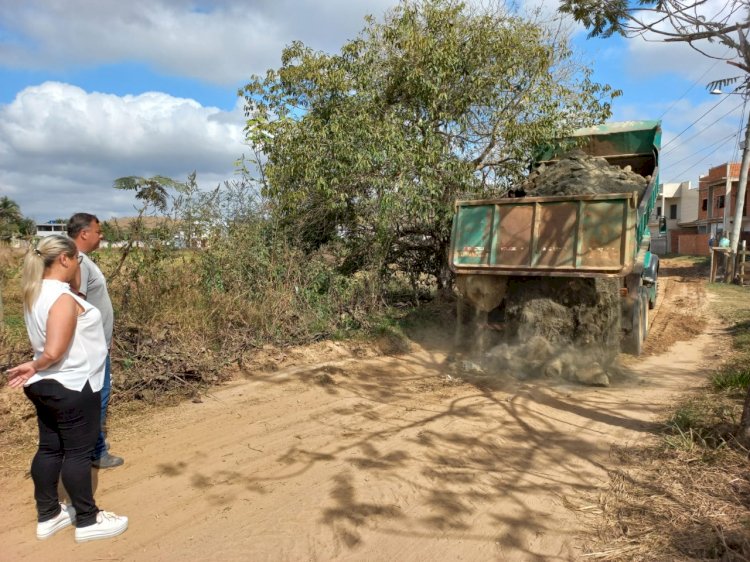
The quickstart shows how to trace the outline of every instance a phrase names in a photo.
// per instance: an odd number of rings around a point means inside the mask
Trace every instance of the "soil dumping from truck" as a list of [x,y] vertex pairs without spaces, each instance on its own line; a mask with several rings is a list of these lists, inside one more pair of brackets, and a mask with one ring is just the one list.
[[[621,300],[618,293],[618,281],[612,279],[536,277],[509,277],[504,315],[505,343],[490,349],[485,362],[491,370],[511,371],[522,378],[542,376],[595,385],[607,385],[615,373],[614,360],[620,349],[621,323]],[[630,165],[623,168],[611,164],[603,157],[591,156],[579,150],[572,150],[554,163],[540,165],[527,179],[523,186],[527,196],[568,196],[575,195],[644,192],[650,179],[631,170]]]
[[588,384],[606,386],[615,373],[614,360],[619,350],[620,328],[620,304],[617,281],[612,279],[528,277],[509,278],[504,315],[504,342],[490,349],[484,362],[490,372],[511,372],[521,379],[544,377]]
[[610,165],[605,158],[588,155],[578,149],[566,154],[553,164],[542,164],[528,176],[522,187],[527,196],[583,195],[588,194],[629,193],[636,191],[640,194],[645,190],[649,179],[631,170],[630,165],[623,168],[616,165]]

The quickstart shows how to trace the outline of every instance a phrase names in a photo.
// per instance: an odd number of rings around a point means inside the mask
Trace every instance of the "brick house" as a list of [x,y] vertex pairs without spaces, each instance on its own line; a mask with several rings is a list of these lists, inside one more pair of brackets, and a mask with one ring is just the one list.
[[[740,170],[740,163],[727,163],[711,168],[707,174],[699,178],[698,220],[696,222],[700,233],[708,234],[710,238],[717,239],[723,234],[724,215],[727,210],[729,214],[729,231],[731,231],[736,207]],[[742,220],[741,235],[742,240],[750,241],[750,220],[748,216],[748,194],[746,190]],[[731,183],[731,201],[727,201],[726,194],[726,186]]]

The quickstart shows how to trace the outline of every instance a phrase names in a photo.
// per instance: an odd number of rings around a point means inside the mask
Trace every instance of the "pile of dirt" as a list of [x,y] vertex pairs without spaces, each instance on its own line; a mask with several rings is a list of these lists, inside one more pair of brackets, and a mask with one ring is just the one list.
[[649,178],[632,171],[630,167],[621,168],[616,165],[610,165],[605,158],[590,156],[579,150],[575,150],[568,153],[553,165],[541,165],[529,175],[523,186],[525,193],[530,196],[572,195],[641,192],[646,188]]
[[510,277],[508,283],[503,314],[502,341],[478,358],[484,372],[488,374],[508,374],[520,379],[543,377],[606,387],[619,372],[613,364],[620,348],[621,318],[617,279],[527,277]]

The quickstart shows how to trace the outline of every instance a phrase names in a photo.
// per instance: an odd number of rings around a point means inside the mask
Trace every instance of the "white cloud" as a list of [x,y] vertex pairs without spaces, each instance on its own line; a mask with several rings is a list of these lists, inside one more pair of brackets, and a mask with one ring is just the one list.
[[0,23],[7,31],[5,40],[0,40],[0,65],[19,68],[54,69],[130,61],[146,61],[159,71],[174,75],[187,76],[222,85],[232,85],[247,79],[251,73],[262,73],[268,68],[277,66],[282,48],[296,38],[317,49],[337,50],[345,40],[353,38],[364,25],[363,18],[368,12],[380,16],[389,7],[397,3],[393,0],[370,0],[366,2],[352,2],[348,0],[330,0],[323,2],[286,0],[246,2],[229,1],[135,0],[124,2],[117,0],[68,0],[64,2],[52,2],[48,0],[26,0],[22,2],[5,2],[0,9]]
[[146,93],[141,95],[120,97],[108,94],[88,93],[74,86],[53,82],[47,82],[39,86],[25,88],[9,105],[0,107],[0,187],[19,203],[24,213],[40,219],[69,215],[77,209],[86,208],[106,214],[132,212],[131,198],[112,189],[113,179],[127,175],[150,176],[159,174],[182,180],[193,170],[197,170],[199,183],[212,187],[205,181],[226,179],[232,176],[234,162],[245,150],[243,128],[244,119],[240,104],[230,113],[202,106],[193,100],[177,98],[161,93]]

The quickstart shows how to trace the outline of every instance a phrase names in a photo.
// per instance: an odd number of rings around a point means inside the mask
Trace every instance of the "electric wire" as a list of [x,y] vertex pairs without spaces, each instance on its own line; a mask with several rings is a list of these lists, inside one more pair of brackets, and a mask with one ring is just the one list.
[[736,133],[732,133],[709,145],[705,146],[688,156],[681,159],[676,162],[671,163],[672,166],[675,166],[687,160],[720,143],[724,143],[730,139],[737,137]]
[[[684,98],[708,73],[714,69],[719,62],[721,62],[721,59],[717,59],[699,78],[695,80],[691,86],[663,112],[658,118],[660,120]],[[729,48],[724,56],[729,53]]]
[[716,147],[716,148],[699,160],[694,163],[689,167],[684,170],[678,174],[671,174],[677,178],[682,177],[691,170],[710,156],[712,155],[720,149],[726,144],[726,140],[725,143]]
[[721,98],[718,102],[689,125],[684,129],[676,136],[662,147],[662,151],[671,144],[684,133],[695,125],[712,111],[727,100],[729,97],[728,95]]
[[680,143],[679,143],[671,149],[663,154],[663,156],[667,156],[691,140],[703,134],[710,128],[729,115],[744,105],[744,101],[743,103],[739,104],[724,114],[719,117],[700,131],[694,135],[685,139]]

